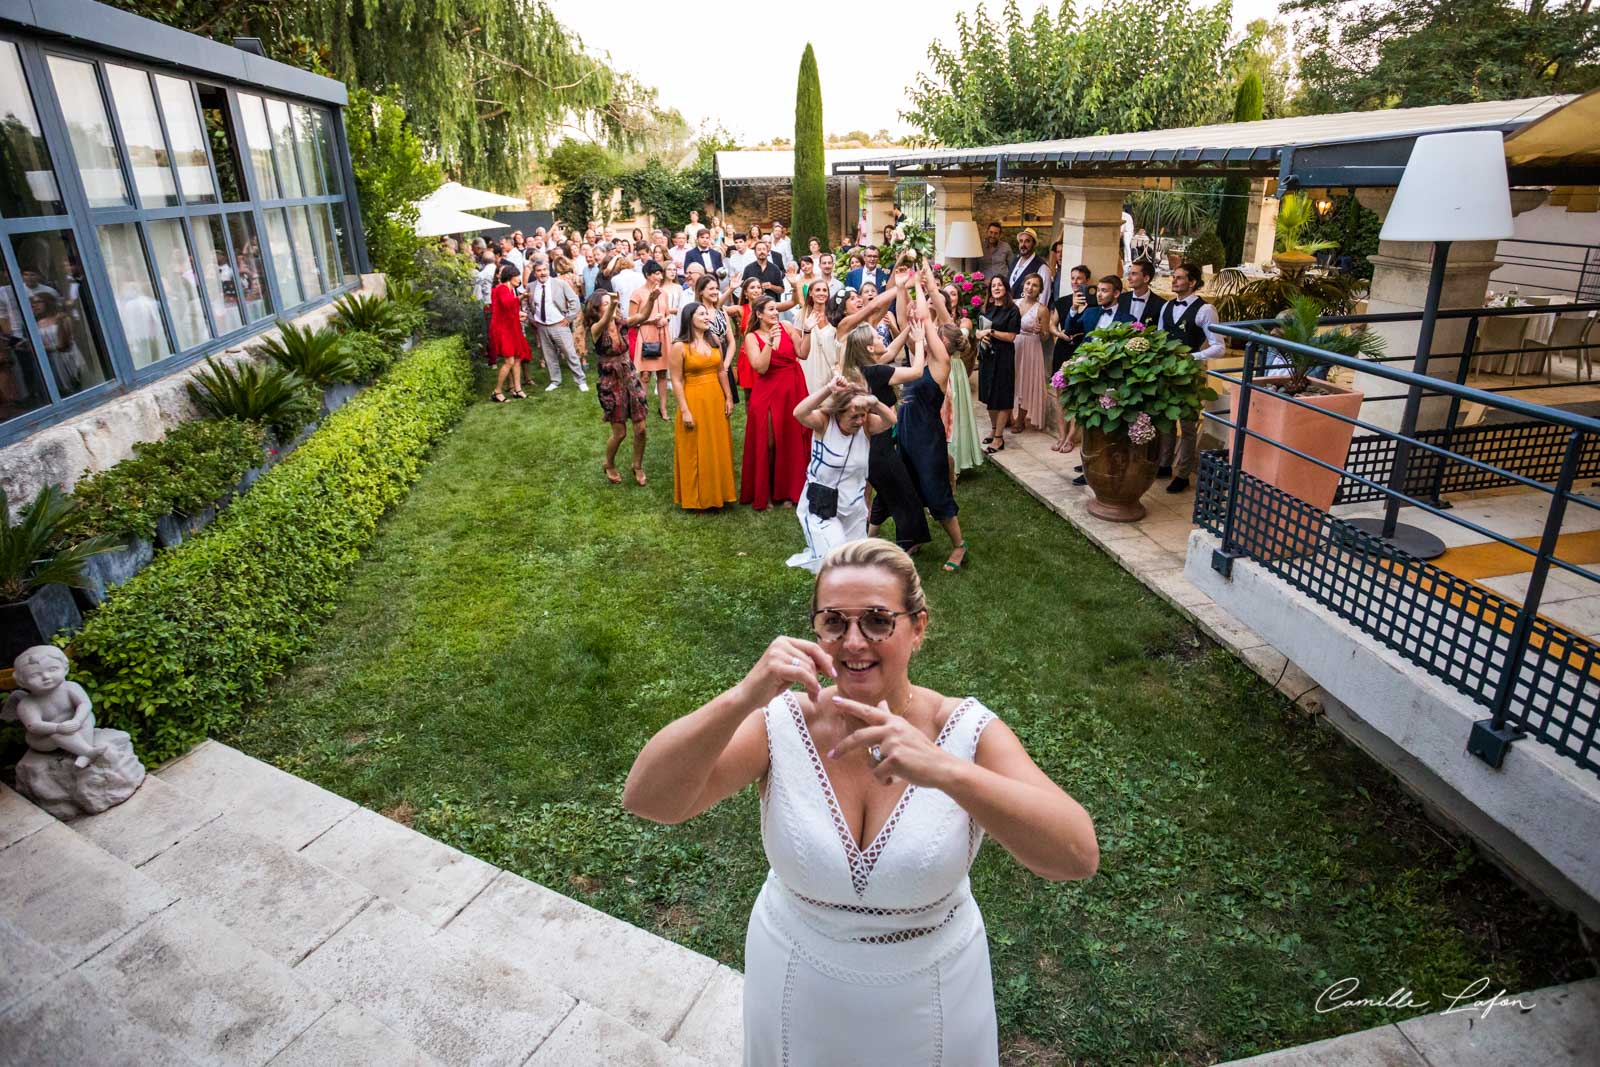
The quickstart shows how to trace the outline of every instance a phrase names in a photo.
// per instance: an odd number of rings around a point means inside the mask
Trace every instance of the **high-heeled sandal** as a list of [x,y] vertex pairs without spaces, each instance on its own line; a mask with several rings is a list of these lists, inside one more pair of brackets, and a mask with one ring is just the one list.
[[947,558],[942,565],[943,570],[949,572],[959,572],[962,568],[966,560],[967,541],[964,539],[953,551],[958,551],[962,552],[962,558],[959,562]]
[[504,403],[508,402],[506,397],[500,392],[496,391],[491,396],[492,400],[497,403]]
[[515,390],[509,395],[516,399],[527,399],[527,394],[523,391],[519,390]]
[[647,477],[642,467],[633,467],[636,483],[641,486],[647,485]]
[[622,478],[619,471],[612,466],[606,465],[603,469],[606,479],[612,484],[622,484]]

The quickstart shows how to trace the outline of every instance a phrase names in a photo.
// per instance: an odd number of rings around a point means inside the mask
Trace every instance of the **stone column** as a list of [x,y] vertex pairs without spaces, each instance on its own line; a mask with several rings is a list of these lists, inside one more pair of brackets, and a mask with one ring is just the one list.
[[1129,189],[1120,187],[1088,187],[1076,185],[1060,187],[1062,208],[1059,238],[1062,242],[1062,262],[1064,270],[1081,263],[1090,266],[1093,278],[1108,274],[1122,274],[1121,241],[1122,207]]
[[1243,245],[1242,262],[1246,264],[1264,264],[1270,262],[1274,249],[1277,213],[1281,201],[1274,195],[1268,195],[1268,179],[1253,179],[1250,184],[1250,197]]
[[959,263],[945,259],[942,250],[948,242],[950,225],[959,221],[974,221],[973,206],[976,183],[970,178],[945,178],[929,177],[929,186],[934,191],[933,218],[935,249],[935,260],[966,269],[975,264],[976,258],[962,258]]
[[875,245],[881,238],[883,228],[893,222],[894,197],[896,181],[889,177],[867,175],[861,179],[865,188],[865,204],[867,215],[867,242]]
[[[1381,241],[1378,253],[1369,258],[1375,269],[1368,300],[1367,313],[1419,312],[1424,309],[1435,245],[1431,242]],[[1455,242],[1450,246],[1439,309],[1482,307],[1491,274],[1501,265],[1495,258],[1498,241]],[[1459,358],[1441,358],[1434,354],[1458,355],[1464,347],[1467,321],[1437,319],[1428,368],[1429,376],[1454,381],[1458,372]],[[1415,356],[1420,334],[1420,321],[1372,325],[1368,328],[1388,342],[1386,356]],[[1404,396],[1391,400],[1364,402],[1360,418],[1387,429],[1399,429],[1404,405]],[[1424,397],[1418,414],[1418,429],[1442,427],[1448,417],[1448,397]],[[1397,383],[1357,371],[1353,387],[1371,397],[1405,392]],[[1357,200],[1384,219],[1394,198],[1394,188],[1358,189]],[[1544,192],[1513,191],[1513,213],[1531,209],[1544,198]],[[1409,369],[1410,363],[1397,361],[1388,365]]]

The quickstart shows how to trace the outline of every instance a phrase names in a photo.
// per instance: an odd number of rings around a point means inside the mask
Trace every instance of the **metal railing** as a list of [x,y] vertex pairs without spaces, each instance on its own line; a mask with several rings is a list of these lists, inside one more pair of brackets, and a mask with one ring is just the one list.
[[[1464,384],[1479,319],[1510,314],[1548,314],[1551,307],[1439,311],[1439,319],[1470,319],[1464,353],[1433,353],[1432,359],[1462,359],[1456,381],[1434,378],[1382,361],[1349,357],[1268,336],[1272,320],[1219,325],[1215,331],[1245,345],[1241,373],[1209,372],[1235,386],[1232,414],[1207,412],[1205,417],[1224,428],[1229,448],[1202,454],[1193,521],[1222,539],[1211,566],[1227,578],[1236,559],[1248,558],[1491,712],[1473,726],[1467,748],[1490,765],[1499,768],[1511,743],[1528,735],[1600,774],[1600,644],[1538,614],[1553,572],[1600,584],[1600,574],[1562,556],[1559,538],[1569,508],[1600,510],[1600,501],[1575,491],[1576,480],[1600,475],[1600,420]],[[1260,384],[1267,349],[1296,354],[1392,382],[1405,392],[1451,398],[1447,426],[1405,434],[1272,390],[1271,397],[1333,421],[1326,427],[1384,443],[1382,459],[1374,449],[1351,453],[1337,466],[1250,427],[1251,398],[1269,388]],[[1251,454],[1276,449],[1362,490],[1362,499],[1415,508],[1472,534],[1468,541],[1497,543],[1530,557],[1526,591],[1519,600],[1406,553],[1385,538],[1268,483],[1247,468]],[[1517,487],[1548,496],[1538,538],[1518,539],[1451,511],[1446,495],[1489,486]],[[1510,434],[1496,443],[1455,425],[1463,403],[1501,411],[1513,420],[1496,428]],[[1418,321],[1420,313],[1324,318],[1327,325]],[[1562,306],[1557,311],[1600,311],[1600,304]]]

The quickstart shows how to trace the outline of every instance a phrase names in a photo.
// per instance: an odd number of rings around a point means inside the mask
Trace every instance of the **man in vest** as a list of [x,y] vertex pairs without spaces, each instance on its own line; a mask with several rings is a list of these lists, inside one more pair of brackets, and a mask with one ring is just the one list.
[[1164,300],[1150,290],[1150,286],[1154,273],[1153,265],[1148,259],[1129,263],[1125,272],[1129,286],[1120,297],[1119,306],[1129,320],[1143,323],[1147,328],[1159,325]]
[[[1205,361],[1221,357],[1225,351],[1225,343],[1211,330],[1219,321],[1215,308],[1198,296],[1202,275],[1200,266],[1185,261],[1174,270],[1172,278],[1173,299],[1161,306],[1159,327],[1189,347],[1195,359]],[[1203,414],[1197,413],[1193,420],[1175,427],[1172,432],[1161,434],[1157,476],[1173,476],[1165,491],[1175,494],[1187,490],[1197,464],[1198,443],[1204,419]]]
[[1008,279],[1013,299],[1019,299],[1023,294],[1023,281],[1029,275],[1038,275],[1043,285],[1041,292],[1047,296],[1051,291],[1053,278],[1049,268],[1042,259],[1035,254],[1037,235],[1031,228],[1025,228],[1017,234],[1018,255],[1011,267]]

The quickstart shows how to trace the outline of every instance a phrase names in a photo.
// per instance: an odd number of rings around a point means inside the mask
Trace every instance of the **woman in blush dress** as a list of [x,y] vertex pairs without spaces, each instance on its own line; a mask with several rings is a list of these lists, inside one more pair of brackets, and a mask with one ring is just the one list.
[[1046,417],[1046,389],[1043,348],[1041,339],[1048,322],[1048,309],[1040,298],[1043,282],[1037,274],[1024,278],[1022,299],[1018,303],[1020,329],[1014,345],[1015,387],[1012,420],[1016,432],[1022,432],[1031,427],[1043,430]]
[[911,682],[910,666],[925,637],[930,616],[915,565],[900,548],[879,539],[861,539],[834,549],[818,569],[810,607],[815,641],[780,635],[740,683],[659,731],[640,752],[627,779],[622,805],[635,814],[662,823],[682,823],[757,782],[761,808],[760,830],[770,869],[749,920],[744,956],[743,1019],[745,1067],[776,1067],[780,1064],[995,1067],[1000,1058],[986,928],[967,873],[987,834],[1031,872],[1052,882],[1088,878],[1098,870],[1099,852],[1093,824],[1086,810],[1039,769],[1011,729],[975,697],[956,698]]
[[762,511],[772,504],[793,505],[801,499],[811,444],[811,431],[793,418],[793,410],[807,394],[799,361],[804,358],[797,329],[779,319],[779,304],[770,297],[759,297],[752,307],[752,326],[744,341],[745,354],[756,379],[748,403],[742,461],[740,502]]

